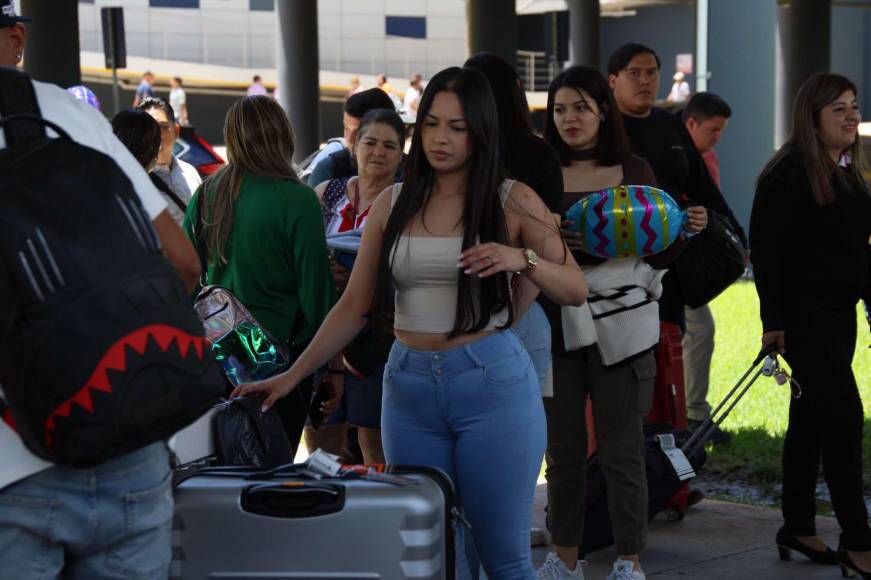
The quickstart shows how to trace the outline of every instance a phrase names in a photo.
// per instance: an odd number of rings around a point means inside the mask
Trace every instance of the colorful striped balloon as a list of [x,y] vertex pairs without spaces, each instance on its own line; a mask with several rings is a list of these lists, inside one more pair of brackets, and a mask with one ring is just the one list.
[[603,258],[642,257],[655,254],[667,248],[677,239],[686,220],[686,214],[665,191],[649,186],[628,185],[606,189],[589,195],[571,206],[566,213],[566,219],[572,220],[580,235],[580,242],[585,252]]

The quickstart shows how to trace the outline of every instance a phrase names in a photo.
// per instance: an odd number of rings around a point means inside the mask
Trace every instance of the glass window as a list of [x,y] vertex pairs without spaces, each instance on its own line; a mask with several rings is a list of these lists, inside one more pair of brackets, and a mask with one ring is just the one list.
[[386,34],[389,36],[395,36],[411,38],[426,39],[426,17],[396,16],[386,16]]
[[149,0],[150,7],[171,8],[200,8],[200,0]]

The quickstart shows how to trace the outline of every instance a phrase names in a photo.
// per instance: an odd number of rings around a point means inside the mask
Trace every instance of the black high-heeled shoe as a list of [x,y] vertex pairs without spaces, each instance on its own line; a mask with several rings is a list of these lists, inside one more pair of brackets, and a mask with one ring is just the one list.
[[777,531],[776,542],[780,559],[786,561],[791,559],[791,550],[797,551],[815,563],[827,565],[836,565],[840,563],[838,554],[833,550],[827,546],[825,551],[816,550],[804,544],[798,540],[796,536],[782,528]]
[[843,578],[853,577],[857,577],[864,580],[871,579],[871,572],[861,570],[855,562],[853,562],[847,551],[839,547],[837,554]]

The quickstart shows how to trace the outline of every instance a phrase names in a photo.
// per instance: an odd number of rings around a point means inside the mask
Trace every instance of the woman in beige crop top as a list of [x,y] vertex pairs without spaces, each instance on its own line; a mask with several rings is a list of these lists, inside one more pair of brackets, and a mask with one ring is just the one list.
[[[498,152],[491,137],[473,136],[460,99],[453,90],[443,90],[429,97],[427,110],[420,117],[424,125],[414,136],[401,195],[392,208],[392,188],[385,190],[374,203],[367,220],[359,253],[349,283],[349,288],[329,314],[310,345],[289,370],[268,380],[238,388],[234,395],[262,393],[268,396],[263,406],[270,407],[276,399],[290,393],[302,377],[308,376],[343,348],[363,327],[375,304],[395,299],[392,295],[375,296],[376,282],[389,266],[384,259],[390,252],[385,249],[385,235],[391,210],[411,212],[407,206],[420,208],[402,226],[400,235],[415,238],[450,238],[464,236],[464,214],[468,206],[472,215],[489,217],[481,206],[488,197],[484,192],[468,191],[473,167],[481,167],[492,175],[489,199],[498,204]],[[504,207],[505,243],[488,242],[471,245],[457,257],[457,267],[467,279],[503,278],[507,292],[508,277],[505,273],[518,272],[529,284],[519,284],[524,301],[539,290],[559,305],[582,305],[588,291],[583,275],[554,226],[552,216],[538,196],[523,183],[513,183]],[[397,339],[417,350],[438,350],[452,348],[475,340],[496,330],[431,333],[422,329],[417,331],[396,330]],[[536,267],[531,269],[523,248],[531,249],[538,258]],[[476,224],[466,229],[483,231],[488,224]],[[440,317],[452,317],[455,313],[438,311]]]
[[[388,464],[402,461],[439,467],[452,475],[464,469],[525,483],[511,489],[522,492],[522,500],[495,508],[517,514],[519,533],[488,529],[487,518],[472,523],[472,532],[489,578],[533,578],[531,564],[500,562],[501,555],[511,554],[512,560],[529,553],[528,522],[524,523],[544,451],[544,415],[535,374],[527,354],[510,328],[518,304],[527,304],[541,291],[559,305],[582,305],[588,292],[583,274],[564,244],[551,214],[537,194],[520,182],[502,184],[494,98],[485,77],[476,70],[453,68],[438,73],[426,87],[417,116],[422,125],[414,135],[400,193],[387,188],[372,205],[348,287],[309,346],[289,370],[268,380],[238,387],[233,395],[264,394],[264,409],[292,391],[301,379],[325,364],[359,332],[370,314],[385,315],[396,305],[395,344],[385,377],[385,402],[391,397],[387,386],[399,393],[413,377],[399,368],[423,357],[434,362],[432,381],[448,381],[446,389],[475,390],[495,388],[469,378],[454,386],[449,383],[450,368],[438,367],[444,359],[470,365],[464,377],[479,367],[489,381],[504,379],[507,358],[489,362],[483,344],[510,343],[512,362],[524,377],[499,384],[493,395],[516,398],[513,403],[522,417],[510,422],[524,438],[539,442],[514,465],[487,465],[503,452],[515,454],[502,458],[508,463],[519,455],[498,440],[505,433],[486,433],[475,439],[488,444],[490,452],[480,454],[474,467],[445,465],[440,460],[456,455],[451,449],[434,456],[391,455],[389,415],[381,416]],[[426,403],[407,411],[411,416],[439,411],[438,405]],[[466,406],[447,413],[487,413],[493,405],[470,409]],[[445,437],[460,449],[463,433],[453,432]],[[526,546],[509,544],[524,536]],[[459,479],[467,483],[476,477],[462,475]],[[467,495],[476,497],[477,488]]]

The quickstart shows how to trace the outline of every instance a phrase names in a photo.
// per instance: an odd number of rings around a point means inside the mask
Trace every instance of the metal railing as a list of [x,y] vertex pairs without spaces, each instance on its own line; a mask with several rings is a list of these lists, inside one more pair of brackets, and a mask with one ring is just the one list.
[[546,90],[551,81],[562,68],[554,58],[548,58],[546,52],[517,50],[517,62],[516,69],[527,91],[542,91]]

